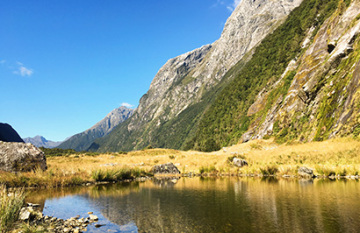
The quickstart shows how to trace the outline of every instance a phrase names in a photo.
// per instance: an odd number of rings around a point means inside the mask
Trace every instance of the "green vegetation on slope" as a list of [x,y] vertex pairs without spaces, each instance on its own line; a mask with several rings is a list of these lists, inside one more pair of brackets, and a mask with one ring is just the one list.
[[77,134],[73,136],[69,139],[65,141],[58,146],[58,148],[65,149],[73,149],[77,151],[83,151],[88,149],[88,148],[93,142],[96,138],[100,138],[104,136],[104,133],[99,131],[94,130],[90,130],[90,131]]
[[[338,5],[338,0],[331,0],[327,1],[317,0],[304,0],[300,6],[292,11],[284,23],[271,34],[267,36],[255,50],[253,57],[240,72],[235,74],[235,79],[228,84],[222,91],[211,106],[204,115],[199,125],[194,142],[194,148],[203,151],[210,151],[217,150],[224,146],[238,142],[242,134],[246,132],[249,126],[259,115],[248,117],[247,112],[257,95],[265,86],[273,84],[281,75],[285,70],[289,62],[302,52],[301,43],[305,37],[308,29],[313,26],[318,30],[320,26],[334,11]],[[279,91],[278,96],[283,91]]]
[[[131,121],[136,124],[141,124],[137,113],[114,129],[110,134],[98,139],[92,144],[88,150],[101,152],[114,151],[130,151],[135,149],[139,150],[149,145],[155,148],[186,149],[185,150],[191,149],[194,143],[195,134],[200,120],[205,110],[214,100],[224,87],[228,85],[234,74],[238,73],[250,58],[253,51],[249,51],[238,64],[236,67],[231,68],[227,74],[223,77],[221,81],[208,90],[204,90],[200,100],[192,104],[177,116],[170,120],[157,125],[155,121],[145,126],[129,132],[128,127]],[[188,74],[176,81],[170,89],[173,88],[177,85],[182,85],[192,79],[191,74]],[[145,94],[143,98],[147,98]]]
[[203,113],[208,105],[213,101],[216,95],[225,85],[225,79],[223,81],[210,90],[205,93],[200,101],[190,106],[174,118],[158,126],[154,125],[151,125],[145,128],[128,132],[128,124],[130,123],[130,119],[126,121],[113,130],[110,134],[102,138],[97,139],[88,150],[101,152],[112,151],[130,151],[135,149],[139,150],[149,145],[156,148],[185,149],[190,149],[192,145],[191,141],[194,137],[198,123],[201,118]]

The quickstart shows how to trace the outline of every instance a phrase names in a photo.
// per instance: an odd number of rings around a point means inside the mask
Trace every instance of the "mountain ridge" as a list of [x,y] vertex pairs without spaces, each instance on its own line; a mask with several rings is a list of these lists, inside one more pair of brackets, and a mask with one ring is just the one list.
[[56,147],[62,143],[62,141],[57,142],[49,140],[48,141],[45,137],[38,135],[34,137],[30,137],[24,138],[23,139],[25,143],[30,143],[37,147],[52,148]]
[[100,138],[108,134],[117,126],[127,119],[133,114],[134,110],[124,106],[119,107],[113,110],[109,113],[100,121],[90,128],[78,134],[72,136],[56,147],[63,149],[73,149],[77,151],[84,151],[88,149],[95,139]]
[[[225,74],[231,71],[232,66],[242,59],[244,64],[251,57],[253,50],[266,35],[275,30],[292,10],[300,4],[303,0],[286,0],[270,1],[260,0],[256,1],[250,0],[243,0],[229,18],[219,39],[212,44],[201,47],[185,54],[169,60],[159,71],[154,78],[147,93],[140,100],[139,107],[131,118],[108,135],[95,141],[90,150],[104,151],[115,150],[126,150],[141,149],[150,144],[155,147],[180,148],[186,148],[189,142],[194,135],[198,122],[206,108],[215,96],[210,93],[218,93],[233,76]],[[185,124],[178,124],[182,120]]]

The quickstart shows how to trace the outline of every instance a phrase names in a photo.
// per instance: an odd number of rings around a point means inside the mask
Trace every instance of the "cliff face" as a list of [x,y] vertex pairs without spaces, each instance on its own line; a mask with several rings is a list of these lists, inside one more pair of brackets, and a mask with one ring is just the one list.
[[[287,71],[294,70],[294,77],[286,94],[277,101],[273,103],[264,120],[261,124],[252,124],[247,133],[242,136],[244,141],[275,135],[280,141],[295,140],[307,141],[318,140],[323,140],[334,137],[352,135],[356,137],[360,134],[360,44],[359,36],[360,32],[360,1],[354,0],[347,6],[341,2],[334,14],[325,21],[318,31],[314,38],[306,40],[304,46],[305,51],[302,56],[292,62]],[[276,89],[281,80],[259,94],[256,102],[261,103],[266,99],[269,93]],[[261,107],[256,110],[261,111]]]
[[198,121],[209,103],[211,103],[217,92],[224,86],[226,81],[233,79],[231,75],[225,76],[232,66],[243,59],[244,63],[250,58],[254,47],[256,47],[262,39],[280,25],[289,13],[303,1],[301,0],[279,0],[275,1],[257,0],[243,0],[234,11],[226,23],[220,39],[213,43],[169,60],[159,71],[152,82],[149,90],[141,99],[138,108],[132,117],[106,137],[95,142],[91,149],[103,151],[121,149],[126,150],[139,149],[150,144],[157,147],[183,148],[185,144],[195,133]]
[[129,109],[123,106],[119,107],[111,112],[103,119],[97,123],[89,129],[81,133],[75,135],[71,137],[67,140],[61,143],[57,148],[66,149],[73,149],[77,151],[83,151],[88,149],[90,145],[94,142],[95,139],[100,138],[110,133],[114,128],[127,119],[131,116],[134,110],[133,109]]

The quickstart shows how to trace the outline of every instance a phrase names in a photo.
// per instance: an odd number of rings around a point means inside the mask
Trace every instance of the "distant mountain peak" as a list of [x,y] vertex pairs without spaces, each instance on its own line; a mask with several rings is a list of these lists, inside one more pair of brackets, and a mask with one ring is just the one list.
[[31,137],[23,138],[23,139],[26,143],[30,143],[37,147],[53,148],[56,147],[62,143],[63,142],[57,142],[48,140],[44,137],[40,135],[36,135],[35,137]]
[[87,150],[92,143],[93,143],[95,139],[100,138],[108,134],[116,127],[121,123],[127,119],[133,114],[134,110],[129,108],[125,106],[120,106],[109,113],[100,121],[90,128],[81,133],[75,135],[69,138],[59,145],[58,147],[64,149],[73,149],[79,151]]

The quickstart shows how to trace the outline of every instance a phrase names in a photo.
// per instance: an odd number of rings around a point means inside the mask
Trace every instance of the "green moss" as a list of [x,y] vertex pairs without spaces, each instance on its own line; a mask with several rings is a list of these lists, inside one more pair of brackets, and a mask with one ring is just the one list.
[[354,137],[356,137],[360,135],[360,125],[357,125],[354,129],[353,133]]

